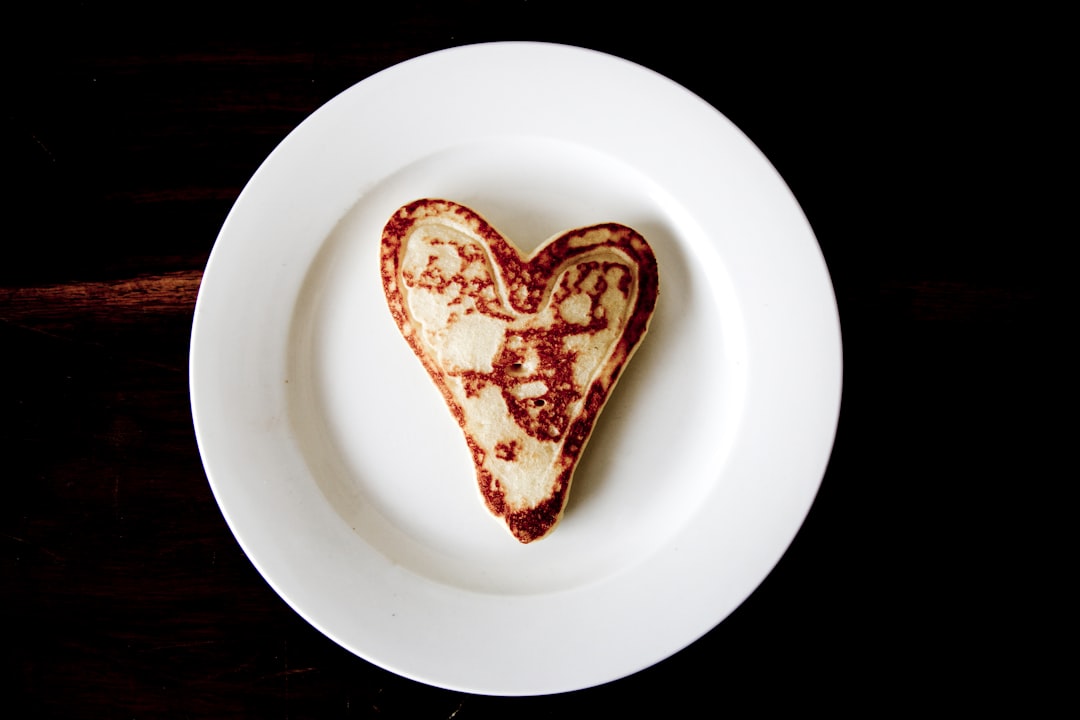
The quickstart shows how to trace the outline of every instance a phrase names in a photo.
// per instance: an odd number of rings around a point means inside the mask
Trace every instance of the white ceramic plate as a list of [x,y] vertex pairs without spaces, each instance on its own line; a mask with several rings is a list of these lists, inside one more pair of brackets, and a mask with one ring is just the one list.
[[[623,677],[677,652],[719,623],[755,589],[785,552],[813,501],[832,448],[841,392],[841,341],[832,286],[813,234],[790,190],[759,151],[717,111],[678,85],[638,65],[583,49],[532,43],[499,43],[458,48],[413,59],[366,79],[316,111],[271,154],[239,197],[214,247],[199,294],[191,346],[191,395],[198,441],[212,489],[239,543],[273,588],[312,625],[354,653],[403,676],[446,688],[498,695],[542,694],[583,688]],[[614,392],[580,465],[564,520],[551,537],[521,546],[482,507],[465,443],[441,398],[393,324],[382,295],[377,260],[381,227],[397,206],[430,195],[471,205],[526,250],[561,230],[607,220],[630,224],[649,238],[660,263],[661,295],[649,335]]]

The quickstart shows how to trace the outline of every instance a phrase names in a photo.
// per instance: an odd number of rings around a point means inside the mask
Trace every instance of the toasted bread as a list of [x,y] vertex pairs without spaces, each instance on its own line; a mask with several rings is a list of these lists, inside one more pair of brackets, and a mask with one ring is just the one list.
[[527,257],[475,211],[447,200],[421,199],[398,209],[383,228],[380,271],[389,309],[402,334],[440,390],[464,434],[474,462],[479,489],[488,508],[522,544],[547,536],[562,517],[576,466],[598,418],[618,378],[647,332],[659,289],[655,255],[641,234],[624,225],[605,223],[557,234]]

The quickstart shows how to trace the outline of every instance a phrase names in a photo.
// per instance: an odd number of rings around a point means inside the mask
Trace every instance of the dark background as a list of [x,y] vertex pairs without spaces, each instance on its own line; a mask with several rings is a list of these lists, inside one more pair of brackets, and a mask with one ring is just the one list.
[[[1057,16],[884,11],[827,14],[766,7],[757,15],[678,2],[636,5],[520,1],[274,6],[192,5],[119,6],[89,2],[5,12],[0,108],[5,229],[0,267],[0,458],[0,600],[6,622],[0,689],[17,716],[70,718],[557,717],[597,707],[633,717],[783,707],[868,711],[892,708],[1040,707],[1064,687],[1065,667],[1051,660],[1073,637],[1052,611],[1060,594],[1043,561],[1069,527],[1049,518],[1068,471],[1052,470],[1048,457],[1063,440],[1044,407],[1065,402],[1043,384],[1064,356],[1067,327],[1048,320],[1070,238],[1048,220],[1067,201],[1060,147],[1051,137],[1076,86],[1051,80],[1067,59]],[[232,202],[267,153],[313,110],[373,72],[428,51],[489,40],[541,40],[585,46],[627,58],[670,76],[721,110],[759,146],[790,185],[815,230],[835,284],[845,345],[844,399],[834,453],[816,503],[788,554],[742,608],[692,646],[649,670],[601,687],[557,696],[517,699],[469,696],[407,681],[351,656],[300,620],[263,581],[237,546],[212,498],[195,444],[187,395],[187,349],[201,270]]]

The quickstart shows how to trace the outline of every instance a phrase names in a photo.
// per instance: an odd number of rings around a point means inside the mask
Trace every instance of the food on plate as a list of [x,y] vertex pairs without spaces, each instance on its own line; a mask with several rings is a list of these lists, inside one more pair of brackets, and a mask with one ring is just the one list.
[[563,516],[576,467],[597,420],[616,383],[647,332],[658,295],[658,268],[652,248],[638,232],[622,224],[604,223],[557,233],[527,257],[473,209],[443,199],[421,199],[399,208],[385,225],[381,242],[380,263],[383,286],[391,314],[404,337],[438,387],[464,435],[475,465],[477,484],[487,507],[522,544],[532,542],[549,534]]

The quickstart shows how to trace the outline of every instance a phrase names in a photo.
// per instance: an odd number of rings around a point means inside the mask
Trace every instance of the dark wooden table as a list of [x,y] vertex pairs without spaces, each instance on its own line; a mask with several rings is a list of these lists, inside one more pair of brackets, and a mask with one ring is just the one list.
[[[1031,630],[1011,630],[1012,605],[1036,577],[1015,541],[995,531],[1032,508],[1012,479],[1041,482],[1038,461],[1018,450],[1037,439],[1035,400],[1025,379],[1042,326],[1029,320],[1042,297],[1042,268],[997,240],[1031,228],[985,212],[1015,197],[1015,178],[976,198],[960,175],[994,171],[983,142],[993,135],[953,109],[992,107],[1001,94],[1022,89],[992,42],[974,46],[978,64],[954,57],[950,27],[916,20],[890,35],[879,24],[852,32],[834,18],[697,16],[677,4],[594,16],[567,2],[445,3],[432,10],[413,3],[322,13],[284,6],[272,33],[264,16],[222,18],[220,8],[186,6],[143,18],[90,3],[34,10],[9,18],[2,59],[4,250],[0,263],[0,397],[3,494],[0,500],[0,596],[5,622],[0,707],[23,709],[9,718],[561,717],[593,706],[633,718],[798,703],[805,708],[918,706],[940,690],[954,703],[1016,691],[1014,645]],[[727,115],[765,152],[796,194],[817,234],[836,286],[845,343],[845,393],[835,450],[815,506],[790,550],[764,584],[729,619],[684,651],[648,670],[602,687],[551,697],[505,699],[465,695],[408,681],[356,658],[309,627],[265,584],[233,539],[211,495],[195,444],[188,398],[187,355],[192,313],[204,264],[231,204],[261,160],[306,116],[335,95],[380,69],[428,51],[503,38],[585,45],[639,62],[687,86]],[[982,679],[969,685],[956,671],[975,665]]]

